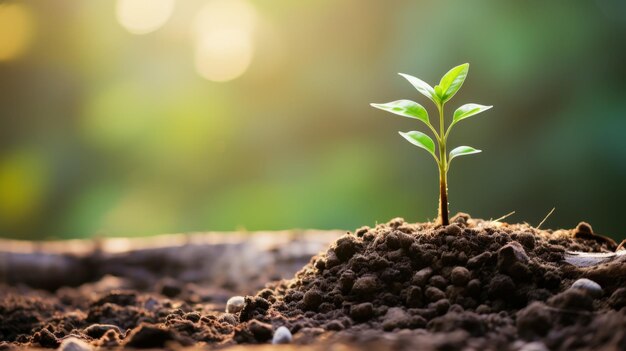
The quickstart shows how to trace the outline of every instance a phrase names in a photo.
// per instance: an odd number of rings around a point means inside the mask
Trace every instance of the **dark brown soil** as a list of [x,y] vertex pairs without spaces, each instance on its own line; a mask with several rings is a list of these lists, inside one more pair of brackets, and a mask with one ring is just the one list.
[[[410,224],[398,219],[370,228],[364,227],[340,237],[326,252],[314,257],[292,279],[271,283],[255,295],[246,297],[243,310],[235,314],[223,313],[226,296],[214,297],[215,291],[189,283],[183,285],[173,278],[142,289],[129,289],[129,281],[111,277],[75,288],[61,288],[52,293],[24,287],[2,286],[0,290],[0,349],[16,346],[58,347],[66,338],[77,337],[94,346],[114,346],[163,348],[169,345],[220,347],[270,342],[275,329],[282,325],[291,330],[294,344],[309,344],[314,349],[326,349],[331,343],[344,343],[355,349],[442,350],[626,350],[626,255],[619,255],[615,260],[588,267],[578,267],[564,262],[566,251],[615,252],[615,243],[593,234],[592,229],[581,226],[576,230],[544,231],[522,224],[510,224],[470,219],[467,215],[459,214],[448,227],[435,227],[430,223]],[[580,278],[587,278],[599,284],[601,289],[583,282],[572,289],[572,284]]]

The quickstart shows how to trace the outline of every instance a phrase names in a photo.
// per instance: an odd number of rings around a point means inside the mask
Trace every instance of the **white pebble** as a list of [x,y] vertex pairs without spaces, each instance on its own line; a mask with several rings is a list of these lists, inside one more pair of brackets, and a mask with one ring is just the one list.
[[68,337],[62,341],[61,345],[60,345],[58,350],[63,351],[89,351],[93,350],[92,346],[87,343],[84,341],[75,337]]
[[531,342],[524,345],[518,350],[520,351],[549,351],[549,350],[545,344],[541,342],[537,341],[535,342]]
[[292,335],[288,328],[281,326],[275,330],[272,341],[272,344],[287,344],[291,342],[292,340]]
[[243,308],[245,303],[245,300],[243,296],[235,296],[230,298],[227,302],[225,311],[228,313],[236,313],[240,312]]
[[574,282],[571,287],[573,289],[579,289],[587,291],[590,295],[597,298],[603,296],[603,290],[599,284],[589,279],[581,278]]

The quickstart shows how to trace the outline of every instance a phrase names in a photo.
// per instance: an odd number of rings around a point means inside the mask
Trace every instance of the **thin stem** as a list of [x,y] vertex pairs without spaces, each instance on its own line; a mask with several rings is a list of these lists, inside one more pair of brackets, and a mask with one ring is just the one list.
[[437,223],[445,226],[449,225],[448,200],[447,177],[447,173],[444,169],[440,167],[440,189],[439,210]]
[[447,179],[447,171],[448,167],[446,149],[446,133],[444,133],[445,128],[444,121],[444,106],[443,102],[440,106],[438,103],[439,117],[439,125],[441,138],[438,139],[439,145],[439,164],[440,186],[439,209],[437,224],[446,225],[449,224]]
[[448,137],[450,132],[452,128],[455,124],[455,122],[452,122],[448,127],[446,131],[444,136],[442,137],[445,143],[446,142],[447,142]]
[[442,140],[440,136],[432,125],[433,124],[427,123],[427,125],[433,133],[438,143],[441,143]]
[[[444,122],[444,104],[440,104],[442,105],[438,105],[440,134],[441,138],[439,143],[440,149],[440,160],[446,161],[445,160],[445,151],[446,147],[445,143],[446,141],[444,137],[445,136],[444,127],[445,127]],[[442,163],[445,164],[445,162]]]

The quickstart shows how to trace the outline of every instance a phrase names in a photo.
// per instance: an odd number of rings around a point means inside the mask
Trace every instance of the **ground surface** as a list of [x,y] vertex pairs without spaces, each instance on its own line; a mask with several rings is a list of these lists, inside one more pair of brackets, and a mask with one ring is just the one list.
[[[47,348],[144,347],[156,348],[190,346],[211,348],[272,349],[276,346],[249,346],[270,343],[276,328],[284,326],[293,334],[292,345],[307,344],[303,350],[349,349],[494,350],[626,350],[626,255],[615,255],[617,244],[593,233],[590,227],[581,224],[575,230],[541,231],[526,225],[474,220],[465,215],[457,215],[450,226],[440,228],[428,223],[410,224],[398,219],[370,228],[364,227],[340,237],[327,248],[325,242],[338,235],[334,232],[313,244],[299,245],[299,253],[273,248],[251,260],[236,251],[224,256],[225,247],[214,252],[204,247],[207,255],[227,258],[226,262],[244,262],[246,267],[234,270],[220,260],[203,259],[187,246],[97,258],[88,265],[84,259],[56,264],[56,272],[82,272],[88,283],[70,279],[77,287],[71,287],[49,281],[42,285],[47,291],[24,286],[20,282],[37,283],[36,275],[20,277],[14,273],[25,268],[24,258],[7,260],[0,270],[8,283],[0,287],[0,349],[26,346]],[[567,251],[602,252],[613,256],[578,265],[569,263]],[[225,300],[232,295],[249,293],[242,311],[235,313],[224,313]],[[302,267],[293,278],[269,283],[264,289],[260,286],[264,280],[292,275],[296,267]],[[302,260],[317,248],[322,252],[305,264]],[[279,245],[284,248],[300,240],[294,239]],[[204,262],[201,269],[194,268],[193,262]]]

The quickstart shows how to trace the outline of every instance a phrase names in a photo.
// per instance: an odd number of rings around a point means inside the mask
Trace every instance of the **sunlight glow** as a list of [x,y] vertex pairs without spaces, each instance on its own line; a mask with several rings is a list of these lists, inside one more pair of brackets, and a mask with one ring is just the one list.
[[0,61],[7,61],[17,58],[23,54],[28,47],[32,39],[34,28],[34,20],[30,9],[23,4],[19,3],[14,3],[4,4],[0,3]]
[[219,82],[229,81],[242,75],[248,68],[252,61],[254,51],[253,38],[256,19],[256,12],[252,5],[244,0],[212,0],[206,4],[196,17],[194,25],[195,51],[195,64],[197,72],[203,77],[209,80]]
[[146,34],[155,31],[164,25],[172,15],[174,8],[175,0],[118,0],[116,8],[116,16],[119,23],[132,34]]
[[11,224],[20,223],[35,215],[44,198],[45,188],[46,188],[45,179],[48,174],[41,156],[29,150],[20,150],[20,151],[7,155],[0,160],[0,221]]

